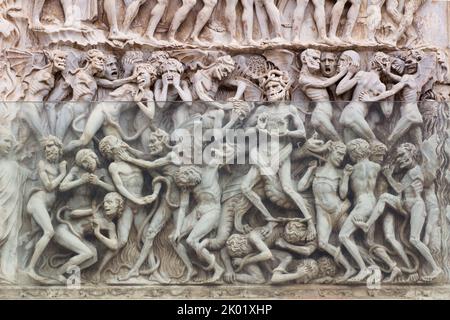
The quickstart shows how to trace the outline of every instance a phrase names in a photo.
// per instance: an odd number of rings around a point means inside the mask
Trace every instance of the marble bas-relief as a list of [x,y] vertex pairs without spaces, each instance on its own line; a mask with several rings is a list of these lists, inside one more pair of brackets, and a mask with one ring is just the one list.
[[104,288],[109,287],[211,284],[226,288],[247,284],[254,286],[331,286],[353,288],[369,283],[379,271],[382,285],[445,285],[449,283],[450,163],[450,86],[448,68],[449,28],[442,27],[450,18],[450,6],[445,2],[421,0],[285,0],[225,0],[196,2],[77,0],[45,1],[0,0],[0,93],[3,100],[0,107],[0,281],[2,286],[67,286],[76,269],[82,285]]

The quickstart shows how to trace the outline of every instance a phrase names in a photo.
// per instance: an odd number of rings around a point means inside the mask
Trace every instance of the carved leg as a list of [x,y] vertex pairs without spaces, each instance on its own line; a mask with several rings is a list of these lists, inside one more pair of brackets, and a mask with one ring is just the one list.
[[435,187],[433,183],[432,185],[424,190],[424,195],[427,213],[426,227],[425,231],[424,240],[425,245],[429,246],[430,240],[433,232],[438,224],[439,216],[440,211],[437,197],[435,191]]
[[337,0],[334,6],[333,7],[331,15],[331,19],[329,32],[329,36],[330,40],[334,42],[336,44],[340,44],[344,43],[337,37],[337,29],[347,0]]
[[104,10],[106,14],[108,22],[110,26],[110,30],[109,37],[110,39],[119,40],[127,40],[128,36],[123,33],[119,31],[117,13],[116,0],[104,0]]
[[[330,117],[323,112],[319,110],[318,112],[316,104],[316,109],[312,112],[311,119],[311,124],[313,128],[326,138],[335,141],[339,141],[340,139],[339,135],[335,129],[331,121]],[[328,104],[330,103],[328,102],[324,102]],[[329,107],[331,110],[331,105]]]
[[205,44],[198,39],[199,35],[202,30],[210,18],[212,14],[213,10],[216,5],[218,0],[203,0],[204,4],[204,6],[198,14],[197,17],[191,36],[192,41],[197,44],[199,45],[203,45]]
[[197,256],[205,260],[208,264],[208,269],[213,268],[215,274],[206,282],[213,283],[220,279],[225,270],[217,263],[214,255],[209,252],[206,248],[200,245],[200,241],[212,231],[216,228],[219,220],[220,214],[220,205],[205,205],[197,209],[203,211],[203,215],[194,226],[188,237],[186,241],[196,252]]
[[32,13],[31,22],[31,29],[38,30],[43,30],[44,28],[40,21],[40,17],[42,12],[45,1],[46,0],[34,0],[34,4]]
[[353,222],[353,217],[361,215],[364,208],[362,208],[362,204],[358,203],[344,223],[341,230],[339,234],[339,239],[341,243],[345,246],[351,255],[357,263],[360,269],[359,273],[355,276],[347,280],[350,281],[362,281],[371,274],[370,270],[366,266],[363,259],[360,254],[358,247],[354,241],[352,234],[356,231],[356,227]]
[[304,19],[305,11],[309,0],[306,1],[302,0],[297,0],[297,4],[293,14],[293,23],[292,30],[293,42],[299,42],[300,40],[300,36],[303,23]]
[[54,231],[48,211],[43,198],[47,196],[42,192],[38,192],[33,195],[30,200],[27,206],[27,210],[32,216],[36,223],[39,225],[43,232],[43,234],[40,239],[36,243],[34,251],[29,264],[27,268],[27,272],[29,276],[38,281],[42,281],[44,278],[40,276],[35,272],[35,268],[36,264],[50,241],[53,237],[55,232]]
[[139,255],[138,259],[130,271],[124,276],[119,278],[120,281],[125,281],[133,277],[139,276],[139,270],[142,265],[150,254],[153,246],[153,242],[156,237],[165,225],[171,216],[166,207],[162,205],[155,214],[152,219],[149,225],[146,233],[144,239],[144,244]]
[[58,273],[59,279],[64,280],[63,274],[67,272],[71,268],[75,266],[79,266],[87,261],[92,260],[96,257],[96,250],[94,253],[82,240],[72,233],[66,225],[59,225],[56,230],[55,236],[54,238],[57,243],[67,249],[77,254],[74,256],[58,269]]
[[74,17],[74,9],[73,0],[60,0],[63,8],[65,19],[64,27],[70,27],[74,26],[75,22]]
[[361,5],[361,0],[349,0],[352,4],[348,12],[347,16],[347,20],[343,33],[343,40],[347,42],[352,42],[352,32],[353,30],[358,17]]
[[243,7],[242,17],[243,27],[244,36],[245,40],[248,45],[256,45],[257,43],[253,39],[253,33],[254,11],[254,0],[241,0],[241,3]]
[[238,0],[226,0],[225,9],[225,17],[227,28],[230,33],[231,38],[231,42],[234,44],[239,44],[236,40],[237,36],[236,27],[236,8]]
[[398,241],[395,235],[396,234],[394,216],[392,213],[387,213],[383,220],[383,229],[385,238],[391,245],[395,251],[400,257],[407,268],[411,269],[412,265],[404,249],[402,244]]
[[253,166],[247,174],[242,182],[241,189],[243,193],[256,208],[263,214],[264,218],[268,221],[273,221],[274,219],[268,210],[263,203],[261,199],[256,192],[253,191],[253,188],[260,179],[261,178],[259,169]]
[[40,113],[38,105],[33,103],[25,103],[21,108],[21,113],[24,120],[28,124],[38,140],[39,140],[48,135],[48,130],[46,130],[43,124]]
[[319,36],[319,40],[320,40],[328,44],[333,44],[330,40],[327,35],[326,28],[326,19],[325,8],[325,4],[324,0],[312,0],[315,8],[314,11],[314,18],[318,32]]
[[185,20],[188,14],[192,9],[195,5],[197,0],[183,0],[182,5],[176,12],[174,16],[170,27],[168,33],[168,38],[171,42],[175,40],[175,35],[178,30],[180,26]]
[[280,13],[274,2],[274,0],[263,0],[264,2],[264,6],[265,8],[273,29],[275,33],[276,38],[271,40],[274,41],[284,41],[281,26],[281,20]]
[[90,143],[97,132],[102,126],[105,120],[105,115],[102,107],[99,104],[96,109],[91,113],[88,119],[82,135],[81,135],[80,139],[70,141],[68,145],[64,149],[65,152],[70,152],[80,147],[85,146]]
[[117,255],[117,254],[127,243],[132,224],[133,220],[133,213],[130,207],[127,204],[123,213],[117,223],[118,241],[118,250],[108,250],[105,254],[96,273],[95,278],[96,280],[100,280],[101,274],[105,267],[112,258]]
[[136,17],[138,13],[140,8],[147,0],[135,0],[131,3],[130,3],[126,10],[125,15],[125,17],[123,23],[123,32],[128,34],[132,23]]
[[336,247],[329,243],[329,239],[332,231],[332,226],[329,220],[329,213],[325,212],[320,206],[316,206],[317,224],[317,228],[318,244],[319,248],[331,255],[335,260],[345,268],[345,274],[337,280],[340,282],[345,281],[349,278],[357,272],[350,264],[344,256],[340,253],[340,249]]
[[155,32],[158,25],[161,20],[168,5],[169,1],[170,0],[158,0],[157,3],[152,10],[151,13],[150,19],[146,33],[146,36],[152,41],[157,41],[154,37]]
[[428,281],[432,281],[442,273],[442,269],[438,266],[431,253],[428,247],[422,242],[420,238],[421,234],[425,221],[426,216],[426,212],[425,205],[423,201],[417,201],[411,209],[411,214],[410,223],[411,227],[410,236],[410,242],[419,252],[431,266],[433,270],[429,275],[423,277],[423,280]]
[[268,19],[263,0],[255,0],[255,6],[256,14],[258,22],[260,29],[261,37],[262,41],[270,39],[270,37],[268,25]]

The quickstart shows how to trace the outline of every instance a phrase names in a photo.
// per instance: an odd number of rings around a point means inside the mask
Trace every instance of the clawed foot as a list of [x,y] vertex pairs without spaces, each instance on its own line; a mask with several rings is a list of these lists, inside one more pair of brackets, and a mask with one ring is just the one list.
[[402,273],[401,269],[396,266],[394,267],[393,267],[392,271],[389,277],[382,282],[386,283],[393,283],[395,279],[397,279]]
[[426,282],[430,282],[434,280],[443,272],[442,269],[439,268],[434,270],[429,275],[425,276],[422,277],[422,280]]
[[360,282],[366,279],[371,273],[371,271],[370,270],[366,268],[367,269],[362,269],[357,275],[353,277],[348,279],[348,282]]

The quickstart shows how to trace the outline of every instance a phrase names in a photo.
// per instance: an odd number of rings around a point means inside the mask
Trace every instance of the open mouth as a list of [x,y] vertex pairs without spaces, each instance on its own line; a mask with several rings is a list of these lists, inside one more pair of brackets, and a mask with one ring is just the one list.
[[118,71],[112,71],[111,74],[112,76],[117,77],[118,77]]

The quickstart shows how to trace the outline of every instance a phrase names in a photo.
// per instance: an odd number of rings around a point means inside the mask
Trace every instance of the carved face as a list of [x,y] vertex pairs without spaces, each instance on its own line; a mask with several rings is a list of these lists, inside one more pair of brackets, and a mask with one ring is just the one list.
[[137,71],[138,74],[137,79],[138,86],[141,88],[148,88],[151,86],[152,82],[152,78],[150,74],[143,68],[139,68]]
[[92,66],[95,70],[99,72],[103,72],[105,68],[105,56],[101,53],[97,53],[92,57],[90,62]]
[[323,52],[321,56],[321,63],[320,65],[322,74],[327,77],[331,77],[335,75],[337,70],[337,57],[335,53],[329,52]]
[[397,150],[397,155],[396,162],[401,169],[408,169],[413,167],[415,162],[412,152],[403,146],[399,146]]
[[89,172],[95,172],[95,171],[97,168],[97,160],[94,154],[86,154],[82,159],[80,164],[83,169]]
[[401,59],[397,57],[393,57],[391,61],[391,68],[395,73],[399,75],[403,75],[404,74],[405,66],[405,62]]
[[167,83],[172,84],[178,79],[178,83],[181,76],[176,67],[177,66],[172,65],[168,65],[166,68],[166,69],[163,74],[163,77],[166,79]]
[[332,148],[331,152],[329,156],[329,160],[333,166],[338,167],[340,167],[344,159],[346,152],[346,147],[344,146],[342,147],[336,147]]
[[417,73],[418,69],[418,62],[414,57],[410,56],[407,59],[406,58],[404,70],[406,74],[413,74]]
[[105,196],[103,203],[104,213],[107,218],[112,219],[118,215],[120,210],[121,205],[120,204],[121,199],[114,193],[110,193]]
[[315,72],[320,70],[321,66],[320,61],[321,63],[321,56],[320,51],[316,50],[310,50],[308,49],[305,55],[305,57],[304,61],[306,64],[309,70]]
[[155,135],[152,134],[149,139],[149,143],[148,146],[150,154],[154,156],[161,154],[164,150],[164,144],[162,140]]
[[285,87],[278,81],[269,81],[265,86],[265,93],[268,101],[270,102],[281,101],[285,99],[286,93]]
[[66,61],[67,55],[66,53],[62,51],[59,51],[55,53],[53,61],[54,68],[59,71],[64,71],[66,68]]
[[112,80],[117,80],[119,76],[118,67],[118,62],[116,58],[115,57],[111,57],[106,60],[105,64],[104,77],[109,80],[114,81]]
[[12,136],[6,134],[2,134],[1,136],[0,134],[0,155],[8,155],[11,151],[13,147],[13,140]]
[[45,156],[47,160],[48,161],[52,163],[56,162],[60,159],[61,151],[60,146],[58,146],[55,142],[51,141],[49,141],[45,146],[44,150]]

